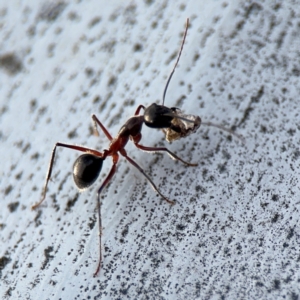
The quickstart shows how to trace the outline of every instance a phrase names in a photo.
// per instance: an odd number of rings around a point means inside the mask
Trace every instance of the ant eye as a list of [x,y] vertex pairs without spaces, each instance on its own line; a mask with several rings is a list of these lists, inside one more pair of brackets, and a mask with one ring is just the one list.
[[78,157],[73,166],[73,175],[74,181],[76,185],[79,189],[84,189],[89,187],[90,186],[95,182],[99,175],[102,168],[103,160],[103,158],[93,155],[89,154],[85,154]]

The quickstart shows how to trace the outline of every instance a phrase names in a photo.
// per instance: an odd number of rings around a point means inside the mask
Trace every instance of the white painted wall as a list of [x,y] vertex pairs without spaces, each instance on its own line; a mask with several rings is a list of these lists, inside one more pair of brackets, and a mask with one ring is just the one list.
[[[299,160],[300,22],[299,1],[256,1],[158,1],[70,1],[59,7],[56,18],[49,2],[11,0],[0,3],[0,195],[1,199],[0,222],[0,296],[7,299],[160,299],[273,299],[277,298],[296,299],[300,296],[299,245]],[[199,163],[198,168],[189,168],[172,160],[166,155],[149,155],[128,144],[128,152],[147,172],[165,195],[177,200],[177,204],[172,207],[160,199],[138,172],[122,159],[113,182],[103,193],[103,237],[104,263],[100,276],[93,278],[98,258],[98,232],[96,224],[96,192],[112,163],[107,159],[97,184],[83,193],[78,192],[72,180],[72,166],[78,154],[75,150],[59,149],[45,203],[36,212],[29,209],[40,197],[52,148],[57,141],[88,146],[101,150],[108,147],[108,141],[103,134],[98,138],[91,134],[91,114],[95,113],[114,136],[139,104],[160,103],[166,80],[174,64],[187,17],[191,23],[182,57],[168,90],[166,105],[181,107],[185,112],[200,115],[203,121],[210,121],[232,127],[246,138],[245,144],[211,127],[202,127],[196,134],[167,146],[160,131],[143,127],[143,144],[151,146],[166,146],[185,159]],[[21,66],[7,61],[8,54],[18,58]]]

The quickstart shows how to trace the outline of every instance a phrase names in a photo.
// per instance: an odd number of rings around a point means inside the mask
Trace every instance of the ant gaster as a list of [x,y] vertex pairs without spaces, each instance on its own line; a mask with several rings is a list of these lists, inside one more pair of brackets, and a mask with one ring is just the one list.
[[[102,168],[103,162],[108,156],[111,156],[113,164],[107,176],[97,192],[97,205],[99,232],[99,261],[94,276],[100,271],[102,262],[102,243],[101,239],[102,233],[101,204],[100,195],[105,186],[108,184],[116,172],[119,155],[123,156],[126,160],[141,172],[146,178],[156,192],[171,205],[176,203],[162,194],[154,183],[141,167],[127,154],[125,147],[130,138],[136,147],[147,152],[167,152],[174,160],[178,160],[189,166],[197,166],[197,164],[186,162],[168,149],[163,147],[149,147],[139,144],[142,137],[141,131],[143,124],[151,128],[163,129],[168,141],[172,141],[187,136],[198,129],[201,123],[200,117],[191,115],[185,115],[177,108],[171,108],[164,106],[164,101],[167,89],[170,81],[179,61],[187,33],[189,22],[187,18],[187,23],[180,50],[176,63],[167,81],[163,95],[163,105],[152,104],[146,108],[142,105],[138,106],[133,117],[129,118],[119,131],[117,137],[113,138],[105,127],[95,115],[91,115],[97,132],[97,124],[110,142],[109,148],[100,152],[96,150],[80,146],[61,143],[56,143],[53,149],[41,199],[39,202],[32,206],[32,210],[36,208],[45,200],[48,183],[51,177],[55,155],[57,147],[61,147],[68,148],[86,153],[77,158],[73,166],[73,176],[76,186],[80,189],[85,189],[91,186],[95,182],[99,175]],[[231,130],[226,129],[221,126],[210,123],[204,124],[215,126],[234,134]],[[144,114],[140,115],[141,109],[144,109]]]

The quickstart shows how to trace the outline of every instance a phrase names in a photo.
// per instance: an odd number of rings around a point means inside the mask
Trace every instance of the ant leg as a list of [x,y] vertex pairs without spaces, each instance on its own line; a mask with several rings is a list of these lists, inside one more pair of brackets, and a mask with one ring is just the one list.
[[43,189],[42,196],[41,200],[37,203],[32,206],[32,208],[33,210],[37,208],[44,200],[46,196],[47,189],[48,183],[51,177],[53,166],[56,150],[57,147],[62,147],[69,148],[75,150],[93,154],[94,155],[99,157],[103,157],[103,155],[102,153],[95,150],[84,147],[66,144],[60,143],[56,143],[52,151],[52,153],[48,170],[46,178],[46,181]]
[[137,115],[139,115],[141,109],[144,109],[145,111],[145,107],[143,105],[139,105],[137,109],[136,110],[135,115],[134,113],[135,117]]
[[94,122],[94,126],[95,130],[98,134],[99,135],[97,128],[96,124],[97,125],[98,124],[106,136],[111,142],[113,138],[112,137],[108,131],[105,127],[96,116],[94,113],[92,116],[92,118]]
[[145,172],[135,161],[125,154],[122,153],[123,156],[134,166],[145,176],[151,185],[154,190],[165,200],[172,205],[176,204],[175,203],[175,201],[170,200],[162,194],[161,193],[153,182],[150,178]]
[[108,175],[98,190],[97,195],[97,204],[98,214],[99,242],[99,260],[97,268],[94,274],[93,275],[95,278],[98,273],[99,273],[101,269],[102,259],[102,227],[101,208],[101,202],[100,195],[104,187],[108,184],[115,173],[117,168],[116,169],[116,165],[118,161],[118,155],[113,158],[114,160],[113,166],[112,167]]
[[169,150],[167,148],[163,147],[149,147],[141,145],[137,143],[134,143],[136,147],[144,151],[149,152],[167,152],[171,158],[175,159],[173,160],[178,160],[185,164],[189,166],[198,166],[198,164],[196,163],[189,163],[185,161]]

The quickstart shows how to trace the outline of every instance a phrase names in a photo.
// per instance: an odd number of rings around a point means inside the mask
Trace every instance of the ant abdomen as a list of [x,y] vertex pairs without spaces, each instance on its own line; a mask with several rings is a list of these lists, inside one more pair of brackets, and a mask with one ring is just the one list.
[[83,154],[77,158],[73,166],[73,175],[74,181],[76,185],[79,189],[85,189],[89,187],[95,182],[99,175],[102,168],[104,158],[100,157],[90,154]]

